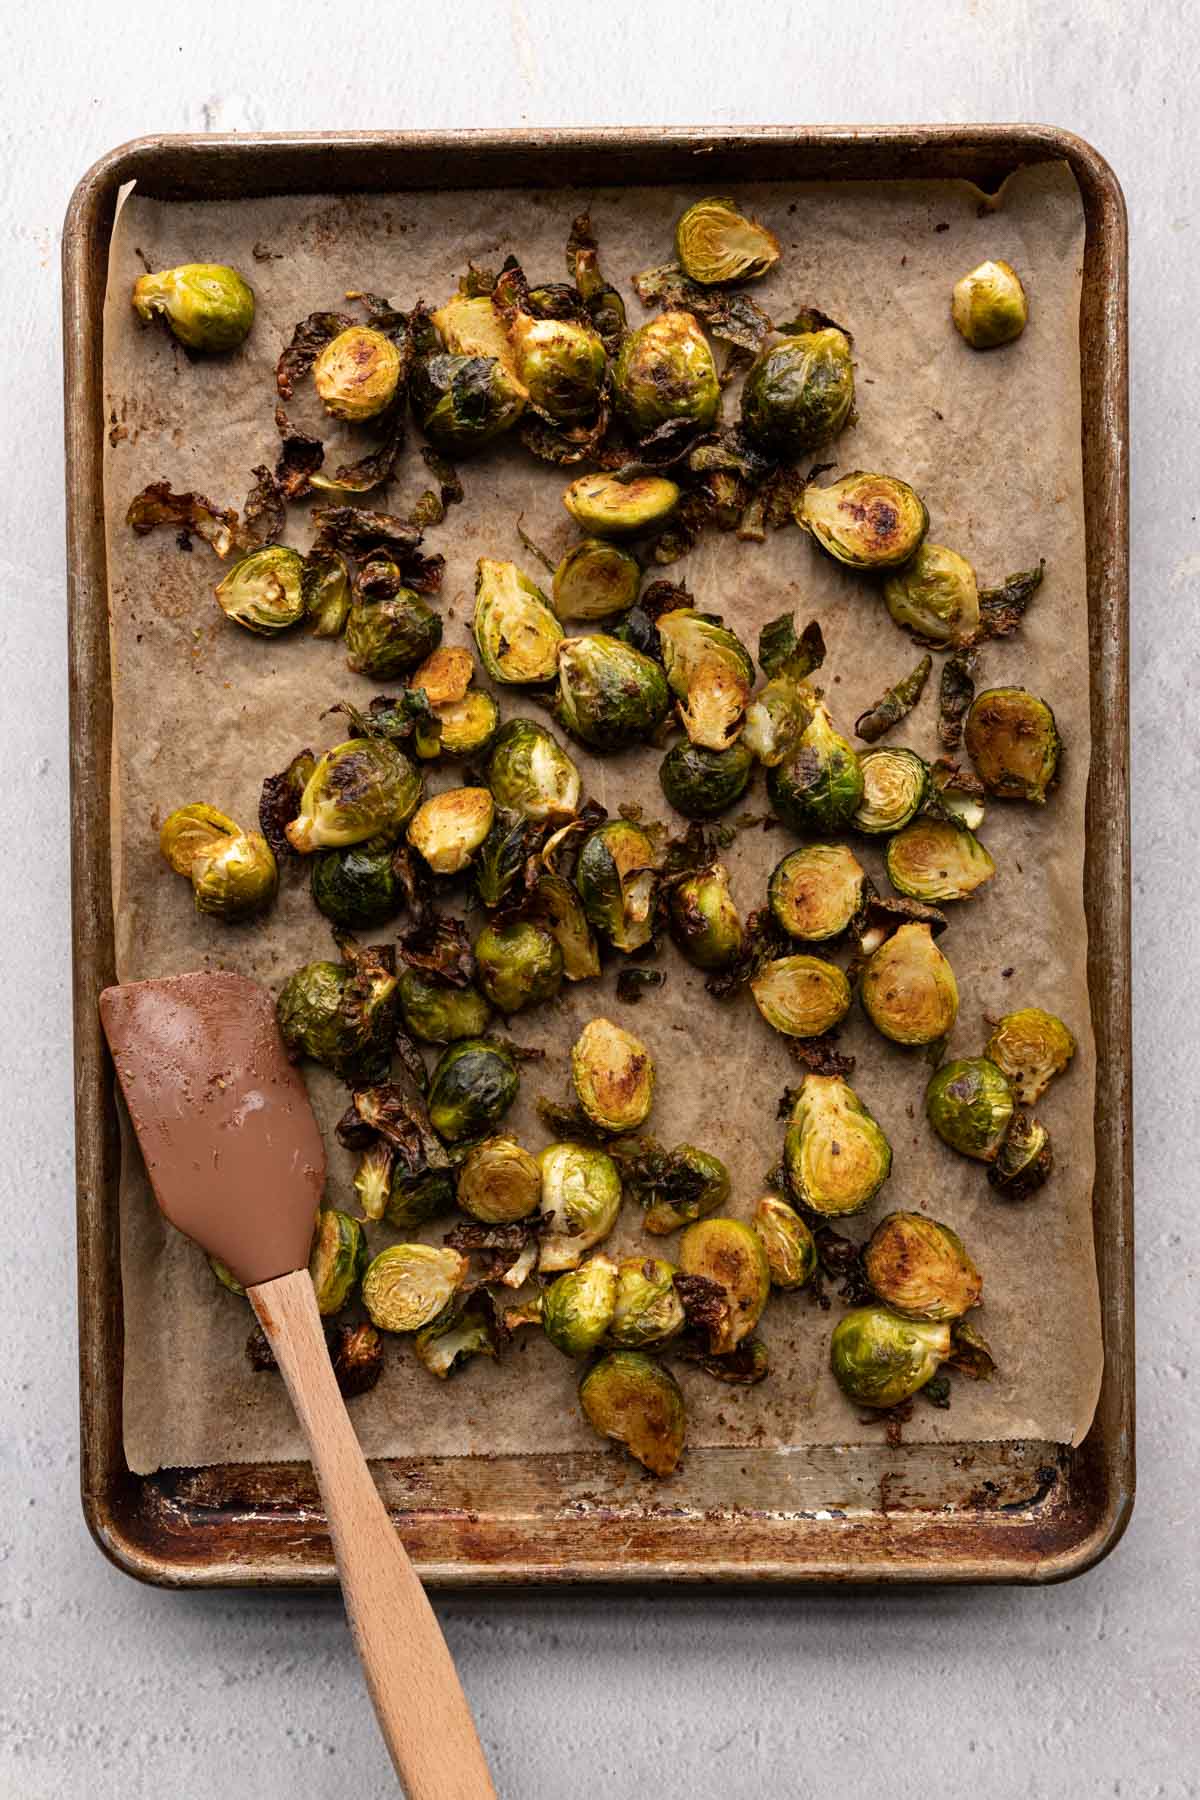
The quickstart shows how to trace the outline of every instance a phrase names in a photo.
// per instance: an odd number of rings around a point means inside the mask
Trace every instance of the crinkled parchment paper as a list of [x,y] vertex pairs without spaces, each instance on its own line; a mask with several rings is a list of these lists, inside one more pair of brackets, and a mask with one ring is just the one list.
[[[982,832],[999,874],[975,901],[954,906],[944,940],[963,994],[951,1052],[978,1054],[989,1015],[1034,1002],[1064,1015],[1080,1041],[1075,1063],[1038,1107],[1055,1138],[1053,1181],[1025,1206],[995,1200],[981,1168],[944,1149],[922,1119],[928,1062],[882,1041],[855,1007],[842,1039],[859,1060],[852,1080],[895,1146],[893,1176],[856,1231],[894,1207],[922,1208],[958,1229],[985,1272],[984,1328],[1001,1366],[991,1386],[955,1379],[948,1413],[917,1404],[907,1440],[1080,1439],[1093,1416],[1102,1358],[1091,1222],[1094,1054],[1086,986],[1082,878],[1089,721],[1077,318],[1084,230],[1080,197],[1065,166],[1018,173],[990,213],[966,184],[770,185],[740,195],[783,239],[782,265],[753,292],[776,319],[816,303],[855,333],[860,421],[833,448],[841,468],[880,468],[910,480],[930,505],[933,538],[964,551],[987,582],[1046,557],[1047,579],[1018,638],[984,647],[980,685],[1022,682],[1050,699],[1067,742],[1062,785],[1045,809],[992,803]],[[628,278],[669,253],[672,220],[696,192],[661,188],[616,192],[429,193],[183,205],[129,198],[114,229],[105,331],[106,485],[115,695],[114,868],[119,976],[126,980],[207,966],[235,968],[274,987],[300,962],[330,953],[328,928],[309,900],[304,870],[285,870],[279,905],[264,923],[232,928],[196,917],[188,884],[168,873],[157,852],[157,825],[173,806],[202,799],[253,823],[261,780],[306,743],[321,749],[342,734],[319,714],[340,696],[366,700],[377,685],[347,672],[341,645],[297,634],[264,641],[226,622],[211,594],[221,566],[201,543],[184,555],[168,531],[138,541],[122,523],[130,497],[157,477],[240,506],[253,463],[274,461],[273,364],[296,319],[362,285],[404,304],[448,296],[468,261],[497,264],[511,248],[534,279],[562,279],[564,241],[573,213],[590,204],[605,269],[642,317]],[[127,1454],[133,1469],[304,1456],[281,1382],[251,1373],[242,1355],[250,1311],[215,1285],[201,1254],[166,1226],[152,1203],[135,1146],[127,1142],[121,1193]],[[736,1212],[749,1212],[782,1143],[776,1101],[799,1072],[745,994],[729,1006],[708,999],[700,976],[667,948],[668,984],[631,1010],[615,1000],[615,969],[514,1023],[514,1036],[547,1049],[506,1124],[539,1147],[534,1095],[566,1089],[568,1047],[587,1017],[605,1011],[645,1038],[659,1067],[653,1133],[712,1147],[731,1165]],[[754,645],[761,622],[788,608],[821,621],[830,652],[821,678],[843,731],[920,653],[890,624],[875,585],[841,570],[792,528],[759,547],[710,534],[672,573]],[[383,1381],[353,1411],[366,1451],[379,1455],[557,1452],[595,1447],[575,1405],[573,1367],[530,1332],[505,1363],[476,1362],[446,1385],[432,1380],[394,1339]],[[831,1314],[804,1295],[774,1297],[761,1328],[772,1353],[769,1381],[734,1391],[684,1367],[691,1445],[838,1443],[878,1437],[841,1398],[826,1368]],[[427,540],[448,559],[441,603],[448,641],[469,640],[473,569],[480,554],[528,562],[515,521],[557,556],[574,535],[559,499],[567,478],[506,444],[462,466],[467,498]],[[256,326],[243,352],[192,362],[161,329],[142,329],[127,301],[144,259],[156,268],[196,259],[227,260],[247,272],[259,298]],[[947,316],[952,281],[986,255],[1009,258],[1027,278],[1032,318],[1018,346],[985,355],[967,350]],[[573,747],[592,793],[611,809],[631,799],[662,815],[653,751],[595,760]],[[758,904],[787,833],[744,831],[728,857],[743,912]],[[330,1144],[329,1201],[351,1207],[352,1158],[331,1140],[344,1093],[310,1066],[310,1087]],[[935,754],[937,668],[919,708],[890,739]],[[427,481],[412,444],[386,503],[404,512]],[[612,1249],[647,1246],[632,1202]],[[289,517],[289,541],[308,544],[306,507]],[[858,841],[854,849],[886,889],[876,850]],[[501,696],[506,715],[523,711],[519,690]],[[454,784],[449,767],[430,774],[430,787]],[[764,810],[759,782],[743,805]],[[686,1463],[671,1490],[686,1499]]]

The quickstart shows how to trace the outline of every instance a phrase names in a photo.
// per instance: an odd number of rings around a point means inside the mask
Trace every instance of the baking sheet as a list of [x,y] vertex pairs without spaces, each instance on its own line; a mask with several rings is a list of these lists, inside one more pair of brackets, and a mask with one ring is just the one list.
[[[980,685],[1021,680],[1051,700],[1068,744],[1061,787],[1045,811],[992,804],[982,834],[1001,871],[976,902],[954,907],[944,940],[963,995],[951,1052],[976,1054],[987,1034],[983,1016],[1034,1002],[1063,1013],[1080,1041],[1074,1065],[1038,1107],[1054,1135],[1058,1164],[1052,1183],[1027,1207],[996,1202],[981,1172],[935,1141],[920,1115],[928,1064],[882,1041],[856,1010],[842,1037],[859,1062],[852,1081],[893,1140],[895,1171],[861,1228],[896,1206],[921,1207],[957,1228],[985,1271],[984,1328],[1002,1367],[990,1387],[955,1381],[950,1412],[916,1407],[907,1440],[1081,1439],[1094,1411],[1102,1353],[1090,1213],[1094,1050],[1089,1030],[1081,869],[1088,752],[1088,662],[1080,453],[1078,303],[1084,215],[1065,166],[1014,175],[994,212],[964,183],[744,187],[738,192],[784,239],[783,265],[754,291],[774,317],[817,303],[855,332],[861,420],[836,446],[840,467],[883,467],[912,481],[930,504],[933,538],[964,550],[988,581],[1046,555],[1049,574],[1020,638],[984,648]],[[606,271],[629,295],[628,276],[667,254],[673,217],[703,191],[661,188],[604,193],[416,194],[183,205],[128,200],[115,227],[105,325],[106,495],[113,632],[115,886],[118,970],[122,980],[204,966],[233,966],[274,986],[298,963],[328,952],[327,928],[294,874],[266,923],[231,929],[195,918],[187,884],[168,875],[156,854],[157,823],[174,806],[201,797],[250,822],[261,781],[301,745],[335,741],[318,714],[337,697],[368,697],[376,685],[346,672],[339,646],[300,637],[260,641],[226,623],[210,594],[221,568],[202,545],[185,557],[167,532],[138,542],[122,524],[129,497],[157,477],[239,504],[251,465],[274,457],[272,365],[296,318],[362,284],[404,303],[444,298],[469,260],[493,264],[514,248],[534,278],[558,278],[569,219],[590,203]],[[133,1147],[121,1178],[126,1450],[131,1469],[303,1456],[280,1384],[250,1373],[241,1356],[249,1313],[214,1285],[202,1257],[160,1221]],[[668,986],[632,1010],[615,1001],[615,969],[515,1023],[514,1036],[546,1048],[508,1122],[532,1146],[546,1141],[531,1105],[537,1092],[566,1089],[568,1047],[585,1019],[603,1010],[646,1040],[661,1070],[652,1130],[719,1150],[734,1174],[734,1212],[749,1212],[781,1142],[774,1102],[798,1071],[746,996],[722,1008],[702,994],[702,978],[667,949]],[[595,1449],[574,1407],[572,1368],[532,1332],[500,1367],[475,1363],[450,1384],[434,1383],[396,1339],[380,1387],[355,1404],[356,1425],[371,1455],[451,1455]],[[760,623],[788,606],[821,620],[830,652],[822,677],[842,729],[916,658],[870,584],[841,571],[791,530],[758,547],[709,536],[671,572],[754,643]],[[825,1371],[831,1316],[803,1296],[775,1296],[763,1322],[773,1373],[758,1389],[730,1390],[684,1368],[691,1445],[797,1446],[876,1439]],[[428,539],[447,555],[446,641],[467,640],[474,560],[485,553],[527,562],[514,520],[557,554],[574,534],[558,501],[566,479],[508,445],[462,466],[467,498]],[[164,333],[140,329],[126,298],[144,258],[160,267],[201,256],[238,263],[256,285],[259,319],[246,349],[218,363],[191,363]],[[1016,348],[981,357],[968,351],[947,323],[949,285],[984,255],[1007,256],[1028,277],[1032,322]],[[633,797],[662,814],[652,753],[605,761],[578,755],[590,790],[609,807]],[[767,872],[791,840],[782,831],[743,833],[727,858],[744,912],[759,901]],[[935,676],[921,705],[894,737],[930,755],[935,748]],[[425,468],[411,449],[387,501],[402,512],[425,484]],[[330,1202],[349,1205],[353,1160],[330,1141]],[[326,1135],[344,1100],[338,1084],[307,1069]],[[618,1251],[646,1246],[633,1205],[613,1241]],[[289,541],[307,543],[305,508],[291,512]],[[506,716],[524,709],[511,689],[500,696]],[[883,887],[878,855],[855,845]],[[686,1462],[669,1491],[686,1500]],[[761,787],[742,804],[761,811]]]

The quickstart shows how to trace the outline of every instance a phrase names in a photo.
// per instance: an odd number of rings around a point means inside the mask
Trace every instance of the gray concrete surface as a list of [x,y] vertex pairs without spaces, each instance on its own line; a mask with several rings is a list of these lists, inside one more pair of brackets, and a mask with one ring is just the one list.
[[0,184],[0,448],[4,518],[0,604],[0,882],[0,1041],[5,1149],[0,1170],[0,1800],[134,1800],[157,1795],[365,1800],[394,1792],[336,1604],[316,1597],[174,1596],[140,1589],[101,1561],[81,1525],[77,1489],[67,891],[67,774],[58,333],[60,219],[75,179],[102,150],[142,132],[352,126],[1030,119],[1071,126],[1107,154],[1123,180],[1132,215],[1134,374],[1134,794],[1139,1093],[1140,1498],[1131,1529],[1113,1560],[1060,1590],[765,1598],[455,1599],[439,1606],[506,1800],[657,1794],[670,1800],[763,1800],[776,1796],[1086,1796],[1176,1800],[1200,1793],[1196,1613],[1196,1056],[1200,971],[1195,936],[1199,540],[1194,493],[1200,360],[1194,99],[1197,59],[1191,9],[1178,0],[894,0],[842,0],[835,6],[550,0],[371,8],[99,0],[97,7],[21,8],[5,26],[4,180]]

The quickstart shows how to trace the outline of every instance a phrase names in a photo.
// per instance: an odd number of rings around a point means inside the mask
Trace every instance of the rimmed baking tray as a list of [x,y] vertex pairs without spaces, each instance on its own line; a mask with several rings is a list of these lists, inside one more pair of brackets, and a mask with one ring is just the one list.
[[1116,1545],[1132,1508],[1134,1473],[1127,665],[1127,287],[1124,201],[1112,171],[1090,146],[1061,130],[1022,126],[469,133],[371,133],[143,138],[109,153],[86,174],[72,197],[64,229],[64,333],[69,594],[82,1497],[86,1519],[101,1548],[126,1572],[163,1585],[320,1585],[336,1579],[326,1526],[309,1469],[295,1464],[221,1465],[135,1477],[125,1463],[122,1430],[122,1312],[117,1201],[119,1150],[111,1064],[98,1027],[97,992],[115,978],[109,842],[111,704],[102,474],[102,314],[110,233],[121,186],[165,200],[222,200],[269,194],[640,184],[694,180],[700,169],[717,190],[736,182],[963,178],[993,192],[1015,167],[1053,160],[1069,163],[1083,196],[1086,237],[1080,328],[1093,748],[1087,807],[1088,978],[1098,1057],[1095,1109],[1098,1154],[1093,1206],[1105,1354],[1099,1409],[1079,1448],[1047,1443],[818,1447],[785,1458],[772,1451],[705,1449],[692,1454],[697,1498],[685,1509],[668,1505],[641,1482],[612,1487],[611,1459],[598,1455],[391,1460],[374,1465],[380,1487],[423,1579],[434,1585],[590,1582],[1051,1581],[1081,1573]]

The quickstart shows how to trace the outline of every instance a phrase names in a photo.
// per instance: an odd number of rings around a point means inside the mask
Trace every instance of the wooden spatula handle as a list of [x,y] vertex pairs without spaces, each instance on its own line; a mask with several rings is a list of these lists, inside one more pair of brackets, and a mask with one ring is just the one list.
[[250,1300],[273,1349],[305,1436],[327,1515],[347,1612],[380,1727],[409,1800],[495,1800],[495,1792],[469,1708],[436,1618],[374,1484],[333,1375],[311,1279],[303,1269],[249,1289]]

